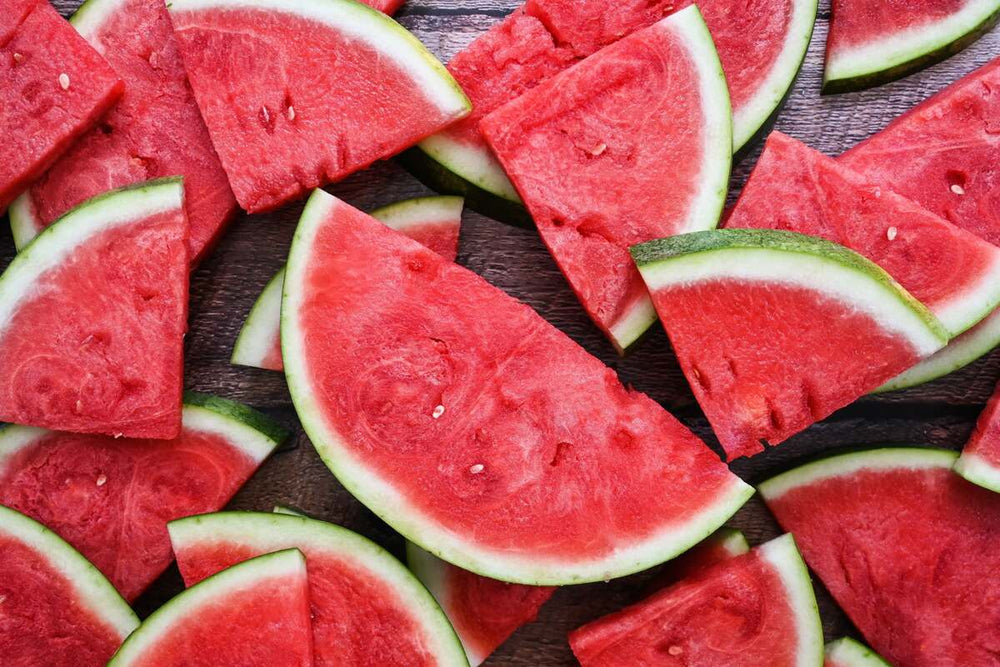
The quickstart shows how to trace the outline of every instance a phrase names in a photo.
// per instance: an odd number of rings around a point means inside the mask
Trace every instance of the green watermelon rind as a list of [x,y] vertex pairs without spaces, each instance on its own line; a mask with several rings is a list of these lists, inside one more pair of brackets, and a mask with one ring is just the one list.
[[889,664],[868,647],[849,637],[843,637],[827,643],[825,650],[825,655],[828,661],[835,661],[837,667],[891,667]]
[[402,200],[383,206],[371,211],[369,215],[382,222],[394,230],[401,231],[411,227],[425,224],[430,220],[437,222],[452,221],[456,227],[460,226],[464,200],[462,196],[446,195],[433,195]]
[[170,522],[168,528],[175,551],[179,552],[188,544],[203,542],[229,542],[265,548],[273,544],[294,544],[299,547],[322,552],[351,561],[358,569],[369,572],[396,593],[413,618],[421,622],[423,635],[432,641],[436,665],[467,667],[466,656],[459,639],[446,615],[429,591],[403,564],[381,546],[359,534],[337,525],[307,517],[300,513],[282,507],[270,513],[227,511],[188,517]]
[[994,492],[1000,493],[1000,467],[977,454],[967,451],[963,451],[955,462],[954,468],[955,472],[970,482]]
[[759,555],[770,564],[778,574],[788,598],[795,622],[796,656],[795,665],[821,665],[823,661],[823,628],[812,582],[806,565],[791,534],[787,533],[758,547]]

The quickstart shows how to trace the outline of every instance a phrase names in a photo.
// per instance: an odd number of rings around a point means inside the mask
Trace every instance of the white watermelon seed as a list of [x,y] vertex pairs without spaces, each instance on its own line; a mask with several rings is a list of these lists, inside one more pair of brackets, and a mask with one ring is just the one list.
[[886,235],[889,241],[891,241],[895,239],[897,235],[897,227],[892,226],[887,229]]
[[607,147],[605,143],[601,143],[597,145],[590,151],[592,156],[599,156],[605,151]]
[[469,469],[470,474],[480,474],[484,469],[484,464],[474,464]]
[[294,121],[295,117],[295,111],[293,106],[289,106],[287,112],[289,121]]
[[21,62],[23,59],[23,55],[20,53],[15,52],[14,54],[13,52],[13,58],[15,62]]
[[964,195],[965,193],[964,188],[957,184],[953,184],[950,188],[952,192],[958,195]]
[[102,474],[97,478],[96,483],[96,485],[99,487],[104,485],[107,481],[107,479],[106,475]]
[[262,106],[261,108],[261,112],[263,119],[265,123],[266,124],[270,122],[270,118],[268,108],[267,110],[266,106]]
[[63,90],[68,90],[70,83],[70,79],[67,73],[60,73],[58,80],[60,85]]
[[437,419],[441,417],[444,413],[445,409],[443,405],[439,405],[434,408],[432,414],[432,418]]
[[668,648],[668,654],[675,656],[679,655],[684,652],[681,646],[673,645]]
[[1,604],[6,600],[6,596],[2,595],[0,595],[0,604]]

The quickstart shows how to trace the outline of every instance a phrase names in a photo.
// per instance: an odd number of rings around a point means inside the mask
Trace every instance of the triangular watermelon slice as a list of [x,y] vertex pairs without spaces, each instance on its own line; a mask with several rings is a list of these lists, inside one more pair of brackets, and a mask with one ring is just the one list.
[[[731,120],[725,79],[711,37],[696,6],[692,6],[619,41],[538,86],[484,118],[479,126],[524,200],[545,243],[591,318],[621,353],[654,323],[657,318],[642,280],[629,258],[628,246],[656,238],[715,227],[725,202],[731,158]],[[661,169],[669,164],[669,178]]]
[[271,210],[300,197],[313,188],[337,180],[404,149],[470,112],[469,101],[444,67],[410,33],[382,13],[350,0],[303,2],[296,0],[172,0],[168,5],[180,49],[196,99],[239,204],[250,213]]
[[100,124],[82,137],[11,207],[11,222],[16,245],[22,249],[39,231],[76,205],[107,190],[159,177],[184,175],[186,206],[190,228],[189,240],[192,262],[198,262],[215,241],[236,210],[236,203],[194,100],[177,48],[164,0],[87,0],[70,20],[83,37],[101,53],[129,85],[120,102],[102,118]]
[[823,632],[814,593],[808,573],[791,535],[786,534],[747,553],[724,561],[670,587],[637,604],[588,624],[571,633],[569,640],[574,653],[582,667],[665,664],[702,665],[771,665],[818,666],[823,660]]
[[824,667],[891,667],[870,649],[859,642],[849,637],[843,637],[827,644],[825,650]]
[[298,549],[288,549],[248,560],[226,569],[179,594],[149,616],[128,638],[110,661],[108,667],[144,667],[152,665],[211,665],[215,667],[311,667],[314,663],[306,560]]
[[183,353],[183,339],[187,324],[188,274],[187,222],[184,210],[184,190],[180,179],[163,179],[122,189],[91,199],[64,216],[15,258],[0,277],[0,420],[59,430],[130,437],[173,438],[180,432]]
[[872,262],[835,243],[787,231],[726,229],[667,238],[633,247],[632,251],[688,382],[730,460],[764,451],[763,442],[774,446],[872,390],[944,345],[948,335],[933,315]]
[[[392,228],[418,241],[452,262],[457,258],[463,201],[462,197],[434,196],[404,200],[372,211],[370,215]],[[231,359],[233,364],[278,371],[283,370],[280,341],[280,309],[285,269],[281,268],[268,282],[254,304],[236,340]]]
[[497,579],[533,585],[556,585],[608,579],[641,570],[677,555],[718,528],[748,497],[747,486],[730,472],[700,440],[648,397],[623,387],[613,372],[532,311],[472,273],[318,189],[305,207],[289,255],[282,306],[282,344],[285,372],[295,407],[312,442],[328,466],[348,490],[412,542],[460,567]]
[[126,603],[101,573],[67,543],[41,524],[0,504],[0,645],[4,665],[19,666],[71,667],[85,665],[103,665],[140,621]]
[[802,466],[762,483],[759,491],[783,528],[794,533],[804,558],[873,648],[891,664],[924,667],[948,665],[993,665],[996,661],[996,632],[1000,624],[1000,584],[996,576],[1000,562],[995,542],[1000,530],[1000,495],[966,482],[951,470],[958,454],[948,450],[902,448],[873,450],[840,455]]
[[978,419],[974,430],[963,450],[955,466],[955,471],[969,481],[994,491],[1000,493],[1000,385],[998,385]]
[[173,560],[165,523],[181,516],[221,509],[287,433],[262,415],[237,403],[188,393],[184,410],[184,427],[180,436],[171,442],[70,434],[9,425],[0,432],[0,502],[44,522],[88,557],[129,600],[136,598]]

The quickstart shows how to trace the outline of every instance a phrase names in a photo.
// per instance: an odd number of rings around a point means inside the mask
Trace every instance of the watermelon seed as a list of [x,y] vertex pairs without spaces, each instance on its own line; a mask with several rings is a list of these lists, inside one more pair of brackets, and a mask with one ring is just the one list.
[[68,90],[70,83],[70,79],[67,73],[61,73],[58,78],[59,84],[63,90]]
[[435,407],[432,413],[432,419],[438,419],[444,414],[445,410],[444,406],[439,404],[439,405]]
[[895,239],[897,235],[897,228],[891,225],[887,230],[886,234],[889,241],[891,241]]
[[484,469],[484,464],[474,464],[469,468],[469,472],[474,475],[482,473]]
[[96,483],[96,485],[99,487],[103,486],[107,481],[107,479],[106,475],[102,474],[97,478]]
[[23,55],[20,53],[15,52],[14,54],[13,52],[13,58],[15,62],[21,62],[23,59]]
[[681,646],[673,645],[668,648],[668,653],[673,656],[679,655],[684,652]]
[[295,111],[293,106],[288,106],[287,114],[288,116],[288,120],[290,121],[294,121],[295,117]]
[[597,156],[601,155],[605,151],[607,147],[605,143],[600,143],[593,148],[590,152],[592,156]]
[[958,195],[964,195],[965,193],[964,188],[957,184],[953,184],[950,188],[952,192]]

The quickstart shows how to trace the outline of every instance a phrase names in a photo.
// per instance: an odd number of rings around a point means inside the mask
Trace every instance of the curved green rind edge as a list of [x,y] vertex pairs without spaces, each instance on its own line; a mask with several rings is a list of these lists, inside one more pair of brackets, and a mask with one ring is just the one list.
[[737,529],[723,526],[707,539],[723,547],[733,556],[741,555],[750,551],[750,546],[743,532]]
[[812,580],[792,534],[786,533],[758,547],[761,556],[777,570],[789,599],[796,625],[798,645],[796,649],[796,665],[822,665],[824,652],[823,635],[823,628]]
[[842,637],[828,643],[825,648],[825,655],[830,660],[835,660],[838,667],[891,667],[889,663],[884,660],[868,647],[850,637]]
[[966,451],[963,451],[953,466],[954,471],[969,482],[994,492],[1000,493],[1000,467],[977,454]]
[[453,203],[458,204],[460,210],[464,200],[461,196],[453,195],[430,195],[400,200],[375,209],[369,212],[369,215],[381,221],[385,222],[385,218],[397,213],[412,210],[420,211],[426,207],[433,209],[437,205],[448,203]]
[[261,292],[256,299],[240,330],[234,345],[230,360],[231,364],[258,368],[256,359],[252,359],[246,349],[251,343],[251,339],[261,332],[272,330],[271,322],[265,313],[269,300],[275,298],[274,291],[278,292],[277,296],[279,300],[285,273],[285,266],[283,266],[270,278]]
[[246,405],[216,396],[190,391],[186,391],[183,397],[184,404],[204,408],[224,418],[240,422],[261,433],[266,437],[274,442],[276,446],[284,442],[290,435],[290,431],[268,416]]

